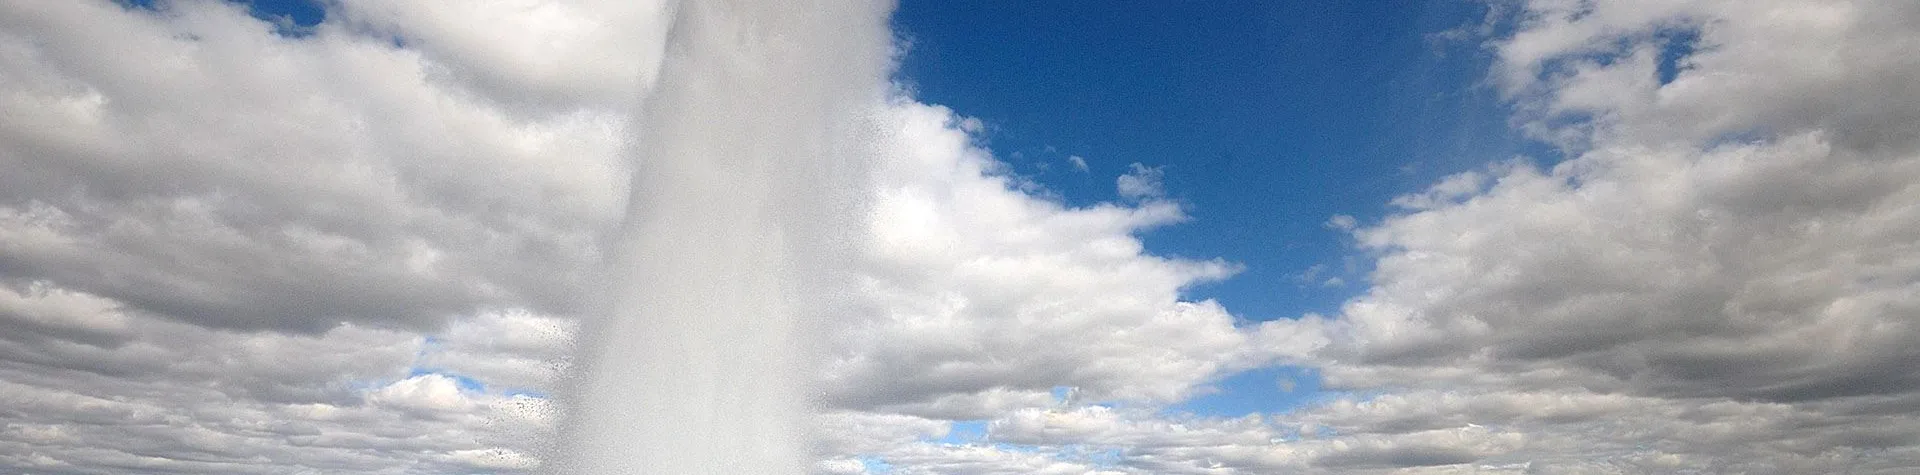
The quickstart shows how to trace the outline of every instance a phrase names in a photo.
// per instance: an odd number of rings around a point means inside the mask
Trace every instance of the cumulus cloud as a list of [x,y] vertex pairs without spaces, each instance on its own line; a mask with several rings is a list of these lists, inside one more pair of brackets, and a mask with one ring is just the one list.
[[[1427,190],[1394,200],[1405,211],[1352,232],[1363,248],[1379,254],[1369,292],[1343,306],[1325,374],[1334,388],[1491,388],[1487,401],[1576,388],[1595,399],[1579,414],[1543,421],[1516,414],[1489,419],[1524,426],[1531,434],[1577,437],[1597,447],[1636,447],[1618,452],[1587,452],[1587,459],[1531,448],[1510,460],[1548,471],[1602,471],[1601,461],[1660,471],[1681,469],[1777,473],[1887,469],[1911,462],[1913,440],[1883,438],[1888,426],[1907,430],[1916,419],[1898,412],[1915,398],[1912,341],[1920,302],[1920,253],[1910,237],[1920,232],[1920,150],[1911,138],[1920,64],[1894,50],[1920,39],[1920,10],[1905,2],[1528,2],[1513,36],[1494,41],[1501,87],[1521,107],[1520,126],[1567,148],[1570,159],[1550,165],[1515,160],[1447,178]],[[1661,82],[1659,60],[1675,29],[1698,36],[1670,82]],[[1879,426],[1840,424],[1851,413],[1886,414]],[[1566,429],[1620,423],[1633,425],[1578,434]],[[1665,410],[1685,423],[1639,419]],[[1408,412],[1400,417],[1438,423],[1444,416]]]
[[[1858,142],[1842,136],[1899,136],[1907,121],[1874,122],[1855,117],[1773,118],[1728,123],[1675,137],[1662,109],[1751,108],[1750,95],[1716,93],[1713,101],[1691,98],[1697,83],[1756,74],[1746,56],[1778,54],[1751,24],[1769,22],[1767,31],[1811,29],[1838,43],[1796,42],[1811,55],[1920,37],[1907,27],[1893,28],[1886,18],[1914,18],[1912,7],[1857,3],[1842,9],[1750,2],[1739,5],[1688,5],[1686,16],[1646,18],[1642,23],[1606,25],[1611,34],[1585,32],[1615,17],[1605,5],[1575,21],[1549,20],[1576,15],[1545,6],[1532,13],[1536,23],[1500,47],[1537,55],[1548,38],[1590,33],[1592,37],[1560,46],[1558,68],[1539,74],[1558,85],[1522,100],[1564,104],[1599,76],[1651,71],[1628,50],[1612,61],[1561,57],[1649,41],[1636,33],[1703,18],[1700,49],[1673,83],[1618,83],[1615,104],[1586,111],[1606,118],[1587,150],[1548,169],[1525,163],[1501,163],[1482,173],[1463,174],[1397,201],[1413,211],[1354,233],[1364,246],[1382,252],[1371,293],[1346,307],[1353,354],[1360,361],[1391,363],[1492,363],[1520,365],[1507,371],[1553,366],[1609,383],[1608,389],[1671,396],[1721,396],[1787,402],[1843,396],[1903,393],[1913,388],[1908,371],[1888,369],[1911,355],[1890,342],[1910,337],[1915,272],[1912,214],[1920,211],[1920,157],[1912,147],[1885,141]],[[1827,68],[1851,66],[1853,57],[1884,69],[1878,57],[1848,55],[1830,65],[1810,58],[1764,73],[1789,82],[1858,81]],[[1880,102],[1879,97],[1901,98],[1905,81],[1886,81],[1887,90],[1806,91],[1836,101]],[[1511,52],[1507,63],[1520,66],[1547,60]],[[1723,138],[1758,128],[1769,133],[1749,141]],[[1889,72],[1909,79],[1920,72],[1912,68]],[[1843,129],[1829,125],[1857,120],[1863,125]],[[1731,80],[1722,88],[1761,87]]]
[[463,375],[505,391],[539,391],[551,387],[569,368],[569,355],[579,323],[573,318],[532,314],[521,309],[499,312],[485,312],[454,319],[436,337],[426,342],[415,364],[423,368]]
[[973,147],[957,116],[944,108],[907,103],[886,110],[900,126],[895,148],[901,154],[875,171],[879,185],[865,294],[877,311],[843,332],[843,354],[828,366],[826,385],[844,406],[959,419],[981,419],[1008,409],[1049,404],[1055,387],[1072,386],[1099,400],[1176,401],[1225,369],[1246,364],[1247,334],[1235,327],[1232,316],[1214,302],[1181,300],[1182,288],[1230,276],[1238,267],[1225,262],[1170,259],[1145,254],[1135,232],[1185,219],[1177,205],[1164,202],[1072,208],[1024,193],[1011,179],[992,174],[997,164],[984,150]]
[[588,0],[501,0],[455,5],[430,2],[393,2],[373,0],[340,1],[332,21],[365,34],[388,36],[408,49],[435,59],[430,74],[449,80],[447,84],[514,111],[533,114],[568,114],[580,109],[617,108],[631,104],[651,90],[664,49],[669,16],[664,14],[667,2]]
[[12,171],[0,180],[0,264],[12,285],[48,282],[118,302],[134,310],[220,328],[318,332],[347,321],[428,329],[451,313],[519,304],[561,314],[579,311],[577,296],[601,250],[602,227],[618,214],[622,103],[529,120],[462,91],[466,84],[437,74],[439,59],[327,22],[306,39],[283,38],[230,2],[182,1],[151,11],[104,2],[8,3],[0,28],[6,109],[42,111],[0,118],[0,165]]
[[[565,351],[566,315],[576,314],[606,227],[620,214],[622,131],[630,102],[605,91],[639,89],[626,83],[576,88],[562,73],[526,78],[508,89],[484,76],[525,66],[493,62],[484,72],[453,51],[402,47],[401,43],[452,43],[438,35],[477,37],[477,30],[424,32],[403,12],[340,4],[307,36],[290,39],[230,1],[175,1],[150,9],[100,2],[0,3],[0,99],[10,111],[0,122],[0,243],[0,399],[5,399],[0,466],[32,473],[442,473],[532,466],[545,403],[504,390],[539,388],[552,378],[554,357]],[[605,19],[596,12],[561,9],[543,20],[584,25]],[[548,60],[580,65],[583,57],[548,53]],[[499,388],[468,387],[459,378],[481,378]],[[610,75],[631,83],[643,74]]]
[[138,316],[128,323],[138,337],[112,348],[6,343],[0,351],[0,416],[0,465],[33,473],[286,473],[290,471],[388,473],[461,472],[526,462],[527,454],[506,447],[531,447],[518,441],[549,426],[536,403],[461,388],[451,377],[431,373],[409,377],[406,372],[425,340],[408,332],[341,326],[317,335],[238,334]]

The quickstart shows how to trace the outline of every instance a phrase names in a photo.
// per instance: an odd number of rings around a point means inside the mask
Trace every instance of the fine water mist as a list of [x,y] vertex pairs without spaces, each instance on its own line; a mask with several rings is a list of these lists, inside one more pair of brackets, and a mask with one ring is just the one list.
[[688,2],[666,8],[672,24],[658,79],[639,112],[635,170],[627,222],[602,316],[588,323],[576,361],[580,369],[563,398],[567,414],[550,472],[585,474],[803,474],[812,463],[807,446],[813,330],[847,301],[848,263],[864,219],[865,172],[872,131],[868,113],[882,101],[891,37],[886,22],[893,2],[881,0],[797,1],[725,0]]

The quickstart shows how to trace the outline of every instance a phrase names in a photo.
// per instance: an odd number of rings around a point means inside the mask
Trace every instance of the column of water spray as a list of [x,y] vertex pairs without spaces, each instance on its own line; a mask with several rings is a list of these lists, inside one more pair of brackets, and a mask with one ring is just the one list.
[[567,415],[551,472],[582,474],[789,474],[806,472],[811,458],[806,451],[811,330],[846,301],[849,254],[864,223],[865,165],[872,124],[866,113],[882,101],[891,40],[886,20],[893,3],[885,0],[711,0],[684,2],[666,9],[674,17],[658,81],[643,102],[628,220],[604,314],[587,324],[577,359],[579,370],[563,399]]

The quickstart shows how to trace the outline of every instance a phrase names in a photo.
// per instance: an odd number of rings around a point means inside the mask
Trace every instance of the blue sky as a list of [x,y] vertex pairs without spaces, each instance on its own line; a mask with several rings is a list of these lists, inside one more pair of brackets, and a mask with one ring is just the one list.
[[[1517,154],[1522,144],[1506,125],[1507,110],[1482,82],[1489,58],[1477,37],[1443,40],[1441,32],[1477,25],[1486,15],[1484,4],[1454,0],[1414,2],[990,2],[905,1],[895,15],[895,30],[912,45],[898,76],[925,102],[942,104],[986,122],[988,145],[1019,174],[1038,181],[1073,205],[1115,199],[1113,180],[1133,163],[1163,167],[1169,195],[1186,203],[1192,220],[1147,234],[1148,248],[1158,254],[1197,258],[1221,257],[1246,266],[1234,279],[1193,289],[1194,298],[1216,298],[1242,318],[1261,320],[1331,312],[1360,286],[1362,275],[1346,274],[1349,243],[1323,223],[1336,214],[1375,218],[1393,196],[1419,190],[1439,177]],[[1341,277],[1348,285],[1328,288],[1298,278],[1318,264],[1321,278]],[[1085,157],[1090,172],[1077,172],[1066,157]]]

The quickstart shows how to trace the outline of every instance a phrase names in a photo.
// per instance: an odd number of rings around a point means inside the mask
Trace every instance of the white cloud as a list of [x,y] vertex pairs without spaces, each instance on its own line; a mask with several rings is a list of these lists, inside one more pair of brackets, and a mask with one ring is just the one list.
[[453,378],[437,374],[424,374],[397,381],[367,395],[369,401],[378,405],[430,413],[436,412],[455,413],[471,410],[476,404]]
[[[1909,416],[1886,417],[1878,428],[1840,423],[1851,413],[1875,413],[1914,398],[1920,382],[1904,363],[1915,356],[1902,342],[1919,336],[1910,316],[1919,305],[1920,251],[1907,236],[1920,234],[1920,143],[1910,139],[1920,65],[1889,48],[1920,39],[1920,10],[1904,2],[1529,2],[1519,32],[1496,43],[1503,89],[1522,106],[1521,124],[1568,147],[1571,158],[1548,168],[1513,161],[1451,178],[1394,202],[1406,211],[1354,232],[1364,248],[1380,254],[1368,293],[1344,305],[1323,373],[1336,388],[1480,388],[1474,404],[1573,410],[1551,417],[1515,412],[1489,413],[1471,422],[1527,432],[1529,449],[1485,458],[1547,471],[1700,470],[1781,473],[1890,470],[1911,459],[1910,443],[1882,438],[1917,421]],[[1424,428],[1466,421],[1470,408],[1415,409],[1456,397],[1415,392],[1378,397],[1364,412]],[[1698,29],[1700,41],[1673,82],[1661,85],[1655,74],[1661,30]],[[1572,390],[1578,404],[1523,399]],[[1571,457],[1550,448],[1564,443],[1586,444]]]
[[[547,13],[493,22],[489,31],[463,30],[406,8],[341,3],[308,38],[284,39],[232,2],[182,0],[151,11],[104,2],[0,3],[0,99],[8,110],[37,111],[0,116],[0,228],[0,457],[0,470],[63,473],[446,473],[530,468],[552,431],[552,411],[540,398],[499,392],[548,385],[605,231],[621,215],[624,131],[635,74],[602,74],[582,84],[581,71],[645,69],[642,54],[613,53],[637,62],[582,62],[606,50],[549,48],[539,57],[463,49],[476,37],[545,34],[534,24],[572,25],[580,41],[616,34],[601,22],[631,22],[571,3],[522,4]],[[450,374],[409,374],[423,367],[482,379],[487,391],[461,389]]]
[[1349,231],[1355,229],[1358,225],[1357,219],[1353,216],[1341,214],[1337,214],[1330,217],[1325,224],[1328,228],[1344,231]]
[[1085,158],[1077,155],[1069,155],[1066,160],[1073,166],[1076,171],[1083,172],[1091,171],[1089,165]]
[[0,24],[0,54],[8,80],[0,83],[9,110],[49,110],[57,113],[10,115],[0,121],[0,165],[16,172],[0,178],[0,257],[13,284],[41,281],[125,303],[129,309],[227,328],[319,332],[342,321],[376,321],[425,329],[436,325],[449,313],[522,304],[558,313],[579,311],[577,296],[600,251],[603,228],[619,215],[619,151],[625,113],[618,103],[527,121],[461,90],[466,86],[436,76],[433,59],[338,25],[324,24],[310,37],[296,41],[275,37],[270,27],[229,2],[181,1],[154,12],[99,2],[12,3]]
[[577,321],[567,318],[537,315],[524,311],[484,312],[454,320],[440,335],[423,349],[416,362],[417,366],[473,378],[499,390],[539,390],[551,387],[567,368],[566,359],[572,346],[577,329]]
[[[1398,196],[1389,203],[1400,208],[1412,210],[1425,210],[1455,204],[1458,200],[1470,197],[1482,191],[1486,185],[1487,176],[1477,172],[1465,172],[1446,177],[1423,192]],[[1352,216],[1337,215],[1329,220],[1328,225],[1337,229],[1352,230],[1357,224]]]
[[1137,162],[1129,165],[1129,172],[1116,179],[1117,192],[1124,199],[1138,200],[1163,197],[1165,192],[1163,183],[1164,175],[1163,167],[1147,167]]
[[373,0],[343,0],[331,14],[341,26],[370,30],[370,34],[387,35],[439,66],[432,73],[446,75],[450,83],[488,100],[542,114],[564,114],[581,108],[622,110],[630,106],[652,86],[665,43],[667,1],[561,0],[493,0],[454,5],[429,2],[393,2]]
[[539,447],[529,441],[551,425],[529,399],[463,391],[451,378],[430,374],[406,377],[410,362],[423,347],[423,338],[403,332],[343,326],[318,335],[237,334],[151,318],[129,316],[130,340],[107,348],[15,339],[0,345],[0,421],[0,464],[16,469],[111,473],[185,472],[208,473],[380,473],[396,471],[459,471],[514,463],[517,451],[502,446]]
[[1063,461],[1048,454],[981,445],[912,444],[887,453],[887,461],[897,464],[894,472],[906,475],[935,474],[1017,474],[1070,475],[1110,475],[1126,473],[1118,470],[1103,470],[1089,464]]
[[116,302],[87,294],[54,287],[43,282],[28,284],[24,292],[0,287],[0,319],[8,319],[19,332],[15,337],[54,338],[96,346],[107,346],[121,343],[130,336],[130,320],[118,307]]
[[[1677,395],[1712,395],[1784,400],[1908,391],[1913,382],[1890,373],[1872,377],[1874,384],[1851,380],[1906,354],[1889,343],[1907,334],[1898,309],[1910,305],[1911,284],[1902,278],[1920,269],[1911,240],[1898,237],[1920,229],[1904,218],[1920,209],[1913,184],[1920,181],[1920,157],[1910,147],[1894,154],[1888,142],[1845,145],[1838,136],[1862,131],[1834,132],[1814,121],[1749,142],[1723,143],[1710,139],[1739,129],[1705,130],[1689,143],[1646,133],[1667,120],[1664,116],[1639,116],[1630,94],[1607,113],[1621,122],[1605,124],[1588,150],[1548,170],[1513,163],[1492,168],[1491,187],[1479,193],[1476,174],[1462,175],[1400,201],[1415,211],[1356,232],[1365,246],[1383,251],[1371,294],[1348,305],[1346,315],[1356,337],[1356,351],[1374,361],[1468,362],[1477,352],[1498,362],[1558,365],[1609,380],[1620,390]],[[1731,43],[1702,50],[1676,83],[1745,75],[1745,70],[1722,71],[1717,65],[1746,63],[1726,56],[1765,54]],[[1744,6],[1695,11],[1717,19],[1700,40],[1718,46],[1751,22],[1774,17],[1774,10]],[[1858,42],[1884,42],[1876,21],[1815,16],[1793,20],[1797,26],[1863,30]],[[1579,66],[1557,80],[1570,83],[1639,66],[1622,62]],[[1841,355],[1812,350],[1815,344],[1854,349]],[[1844,82],[1853,80],[1818,71],[1794,72]],[[1547,102],[1579,91],[1548,89]],[[1520,34],[1513,42],[1533,41],[1536,35]]]
[[839,357],[828,367],[827,383],[842,406],[959,419],[980,419],[1011,409],[1050,405],[1054,387],[1075,386],[1095,400],[1176,401],[1222,372],[1261,360],[1246,350],[1248,333],[1236,328],[1232,316],[1213,301],[1184,302],[1179,295],[1186,286],[1230,276],[1238,268],[1222,261],[1190,261],[1149,256],[1133,232],[1185,219],[1177,205],[1156,200],[1129,207],[1108,204],[1076,209],[1022,192],[1011,180],[991,173],[997,166],[987,152],[973,147],[958,118],[944,108],[907,103],[891,106],[885,113],[901,124],[896,146],[903,154],[876,170],[879,186],[865,296],[876,311],[868,320],[849,322]]
[[818,462],[815,468],[816,473],[836,475],[864,475],[870,473],[864,464],[858,460],[852,459],[829,459]]

